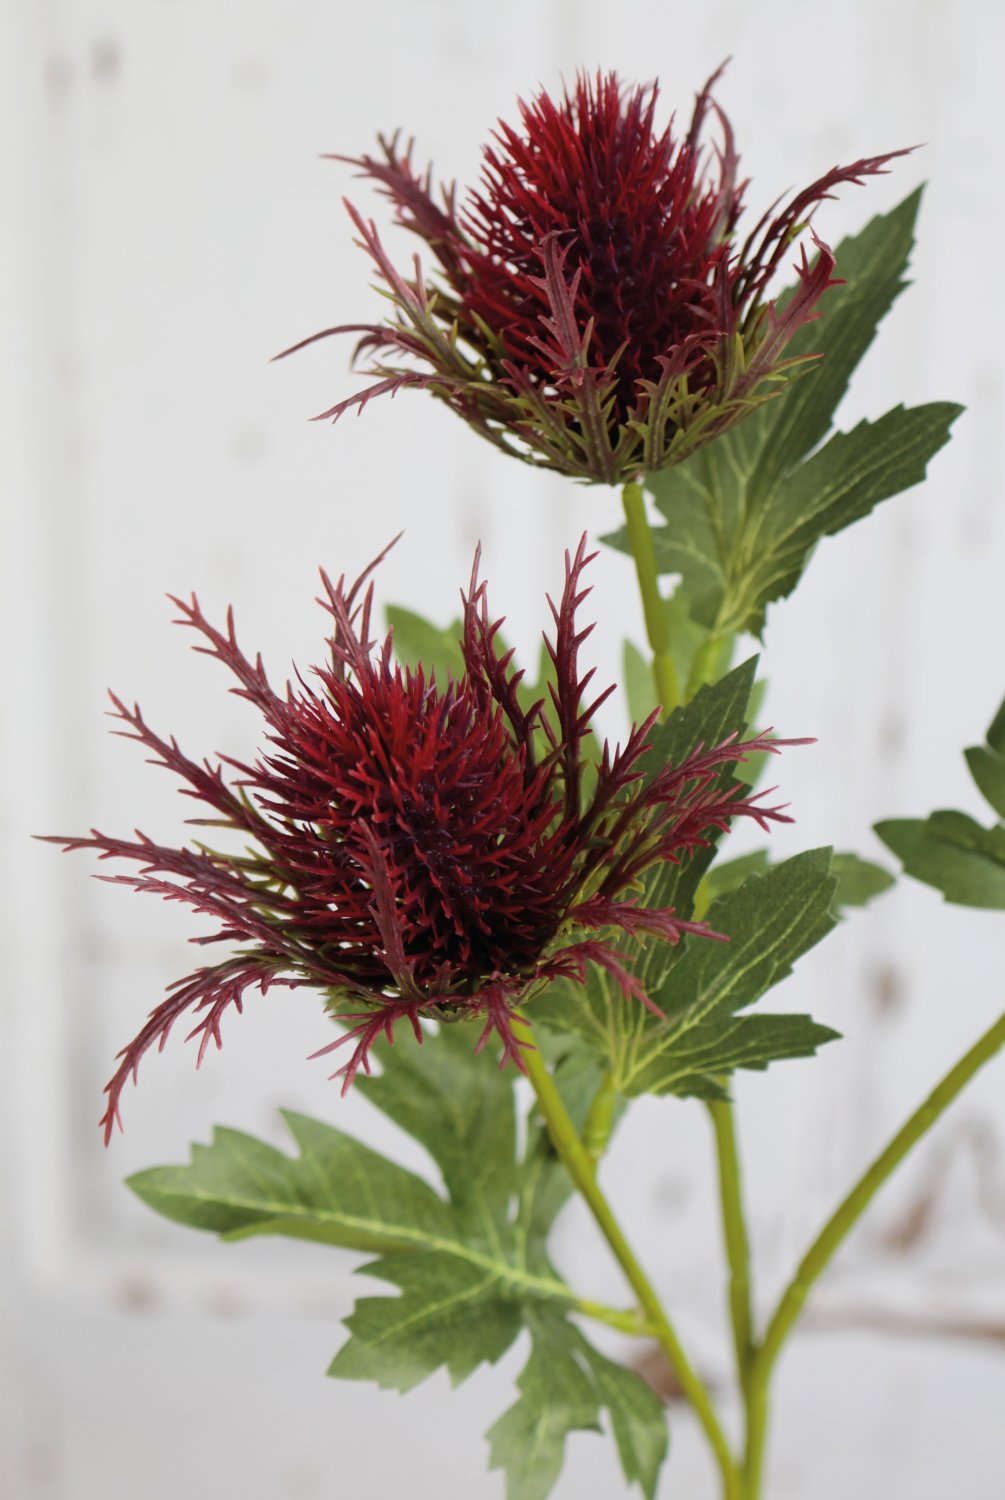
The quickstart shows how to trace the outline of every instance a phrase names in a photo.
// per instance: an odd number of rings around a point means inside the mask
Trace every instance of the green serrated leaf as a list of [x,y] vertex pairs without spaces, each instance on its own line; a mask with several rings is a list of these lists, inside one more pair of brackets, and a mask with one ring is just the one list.
[[[647,1024],[643,1006],[627,1002],[609,974],[591,965],[585,985],[563,979],[551,985],[536,1006],[534,1015],[556,1029],[574,1035],[605,1057],[617,1074]],[[651,751],[642,764],[646,775],[655,776],[664,765],[682,762],[700,745],[715,745],[745,729],[758,661],[754,656],[718,681],[702,687],[690,702],[674,711],[651,735]],[[672,907],[683,920],[691,917],[696,893],[716,853],[717,838],[713,833],[707,846],[679,864],[667,863],[654,868],[644,878],[645,891],[640,904],[651,907]],[[649,994],[680,957],[681,948],[651,938],[642,947],[626,942],[625,949],[632,971]],[[735,782],[734,767],[723,768],[722,786]]]
[[896,408],[875,423],[862,422],[849,434],[835,434],[821,451],[777,481],[771,491],[754,495],[749,488],[754,471],[738,469],[722,446],[729,442],[729,433],[696,456],[687,475],[676,470],[679,488],[671,503],[659,504],[669,523],[654,533],[654,547],[661,572],[680,573],[695,616],[712,633],[762,633],[766,604],[786,596],[796,586],[814,547],[823,536],[836,534],[869,512],[877,503],[922,481],[930,458],[948,441],[950,427],[963,408],[950,403],[935,403],[912,409]]
[[601,1410],[608,1413],[626,1481],[639,1484],[647,1500],[654,1500],[659,1472],[667,1451],[666,1417],[658,1399],[637,1375],[601,1355],[573,1325],[551,1314],[532,1313],[527,1320],[533,1341],[531,1355],[517,1382],[521,1398],[490,1428],[491,1467],[506,1470],[507,1500],[546,1500],[561,1470],[566,1436],[576,1430],[598,1430]]
[[[754,656],[715,682],[702,687],[689,703],[677,709],[650,734],[650,752],[642,763],[645,775],[651,780],[665,765],[681,763],[701,745],[714,747],[733,734],[742,735],[748,724],[749,706],[754,688],[758,659]],[[673,907],[682,919],[690,918],[697,888],[716,855],[718,839],[713,832],[707,848],[700,849],[679,864],[666,863],[655,868],[645,879],[645,894],[641,904],[652,907]],[[647,993],[675,961],[678,952],[665,942],[649,941],[632,967]],[[726,767],[720,774],[720,790],[739,781],[746,767]]]
[[834,902],[835,909],[863,906],[895,884],[895,878],[884,867],[861,858],[856,853],[834,853],[831,868],[838,881]]
[[752,490],[766,492],[826,436],[854,371],[875,338],[878,326],[908,283],[905,275],[914,240],[914,230],[923,190],[919,187],[891,212],[874,217],[859,234],[843,239],[835,254],[843,284],[830,289],[824,301],[822,316],[798,330],[785,351],[790,357],[819,356],[798,378],[798,382],[785,396],[763,409],[767,436],[761,443]]
[[351,1336],[332,1361],[327,1374],[336,1378],[374,1380],[381,1386],[405,1393],[444,1365],[456,1386],[482,1363],[494,1363],[508,1349],[521,1329],[519,1303],[507,1299],[505,1283],[492,1270],[460,1261],[454,1256],[430,1251],[387,1257],[362,1268],[362,1273],[391,1283],[402,1289],[399,1297],[364,1298],[346,1320]]
[[[836,910],[862,906],[894,885],[895,879],[887,870],[852,853],[834,853],[830,872],[838,879],[833,904]],[[729,861],[718,861],[707,874],[702,889],[705,900],[700,913],[704,917],[711,902],[739,888],[749,875],[762,874],[770,867],[770,855],[768,849],[761,849]]]
[[608,1411],[625,1479],[629,1484],[637,1482],[647,1500],[654,1500],[660,1470],[667,1454],[668,1440],[666,1417],[662,1405],[651,1389],[633,1372],[605,1358],[583,1339],[583,1353],[597,1386],[600,1403]]
[[516,1383],[521,1394],[517,1402],[486,1433],[491,1445],[490,1468],[505,1470],[507,1500],[546,1500],[561,1471],[567,1434],[573,1431],[599,1429],[599,1405],[596,1387],[576,1355],[573,1329],[556,1319],[534,1318],[531,1329],[533,1342],[531,1354]]
[[1005,909],[1005,827],[998,825],[987,830],[963,812],[940,809],[925,819],[902,819],[886,820],[875,825],[875,832],[901,860],[907,873],[941,891],[947,902],[985,909]]
[[[819,538],[849,526],[880,501],[920,481],[930,458],[944,443],[959,408],[945,404],[889,413],[874,424],[863,423],[850,434],[837,434],[818,451],[854,369],[902,287],[920,194],[916,193],[891,213],[873,220],[862,233],[838,246],[838,264],[847,284],[829,291],[822,318],[799,331],[789,348],[794,356],[819,353],[819,362],[791,381],[786,391],[680,465],[650,476],[645,481],[667,523],[653,534],[659,571],[680,574],[693,617],[712,635],[763,631],[766,605],[792,592]],[[622,532],[603,539],[627,551],[627,535]]]
[[[667,1016],[663,1023],[650,1019],[623,1056],[615,1082],[621,1093],[670,1092],[682,1094],[695,1091],[693,1079],[725,1075],[737,1067],[762,1068],[775,1059],[772,1048],[781,1043],[776,1018],[757,1018],[771,1023],[767,1026],[743,1026],[735,1013],[753,1003],[789,974],[795,961],[831,931],[836,920],[831,911],[836,882],[830,870],[831,850],[819,848],[794,857],[757,876],[750,876],[740,888],[719,899],[709,910],[710,926],[727,937],[728,942],[689,938],[681,959],[668,972],[661,986],[649,990],[650,998]],[[802,1055],[833,1035],[801,1018],[780,1018],[800,1025],[785,1032],[783,1056]]]
[[426,1182],[336,1129],[287,1111],[283,1117],[301,1152],[296,1159],[242,1132],[217,1127],[211,1146],[193,1145],[191,1165],[151,1168],[127,1178],[127,1185],[150,1207],[171,1220],[235,1238],[264,1233],[309,1239],[350,1248],[384,1252],[452,1239],[450,1211]]
[[445,682],[448,676],[458,680],[464,673],[464,665],[460,642],[464,627],[458,618],[442,629],[420,615],[401,606],[387,605],[385,611],[389,627],[394,631],[394,653],[400,663],[414,669],[421,663],[426,670],[435,672],[438,681]]
[[739,1069],[763,1071],[774,1062],[812,1056],[825,1044],[839,1038],[839,1033],[800,1014],[740,1016],[704,1046],[696,1045],[671,1068],[653,1069],[647,1091],[706,1100],[727,1100],[730,1096],[723,1078]]
[[716,628],[761,632],[766,604],[788,595],[795,588],[812,551],[822,537],[838,533],[869,513],[880,502],[922,482],[929,461],[949,439],[951,426],[964,408],[950,403],[933,403],[915,408],[896,407],[876,422],[861,421],[850,433],[836,433],[824,447],[783,480],[764,503],[748,542],[745,532],[737,539],[740,557],[734,559],[736,577],[726,580]]
[[379,1075],[359,1079],[356,1086],[370,1101],[424,1146],[440,1169],[454,1204],[474,1203],[477,1212],[505,1217],[514,1174],[515,1126],[512,1078],[488,1055],[475,1052],[470,1026],[442,1025],[437,1037],[419,1046],[380,1043],[372,1052],[382,1067]]

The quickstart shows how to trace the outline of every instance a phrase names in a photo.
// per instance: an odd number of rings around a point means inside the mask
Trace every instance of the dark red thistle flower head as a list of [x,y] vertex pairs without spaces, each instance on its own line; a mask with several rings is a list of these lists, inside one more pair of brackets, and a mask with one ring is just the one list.
[[507,1056],[520,1060],[510,1026],[514,1009],[554,977],[585,978],[590,961],[612,972],[624,994],[648,1003],[629,967],[625,941],[647,933],[674,943],[686,932],[711,937],[706,926],[637,904],[640,877],[653,863],[679,860],[739,814],[765,825],[784,814],[762,806],[721,772],[753,751],[779,747],[766,737],[696,749],[681,765],[642,769],[654,720],[633,729],[625,746],[587,766],[582,748],[595,710],[613,688],[588,701],[592,671],[581,673],[576,611],[584,599],[585,537],[567,570],[548,648],[555,673],[549,701],[528,702],[510,652],[500,654],[477,561],[463,609],[463,676],[446,680],[395,664],[390,635],[378,647],[370,637],[372,566],[350,587],[324,579],[323,604],[333,624],[327,663],[276,692],[261,662],[240,650],[231,614],[223,631],[206,620],[197,601],[179,602],[180,622],[200,634],[198,650],[218,658],[237,677],[235,691],[255,705],[265,719],[265,749],[251,762],[190,760],[175,740],[158,737],[139,711],[113,698],[116,718],[206,811],[192,822],[240,835],[239,853],[216,852],[201,842],[178,848],[102,835],[54,841],[136,864],[139,872],[107,878],[187,905],[216,922],[216,930],[194,941],[235,945],[227,957],[176,982],[126,1049],[107,1089],[106,1141],[117,1119],[121,1091],[149,1046],[162,1045],[181,1014],[194,1013],[201,1057],[212,1038],[219,1047],[222,1015],[253,987],[310,985],[322,991],[348,1030],[322,1052],[351,1043],[342,1072],[347,1087],[377,1038],[405,1019],[420,1038],[419,1017],[482,1017],[482,1040],[496,1032]]
[[[414,171],[411,142],[402,152],[396,136],[380,140],[382,157],[347,158],[393,202],[397,221],[423,239],[438,263],[434,282],[415,260],[411,278],[394,267],[373,224],[346,205],[389,293],[394,312],[382,323],[326,329],[294,348],[340,332],[357,332],[375,382],[321,414],[332,419],[382,393],[410,386],[428,387],[493,443],[527,461],[595,482],[619,483],[678,462],[776,391],[791,362],[782,355],[795,330],[813,318],[836,264],[828,247],[814,237],[816,258],[800,253],[797,289],[781,309],[770,298],[768,286],[816,206],[839,185],[880,171],[897,152],[832,169],[777,211],[771,207],[742,242],[737,236],[743,194],[732,128],[710,93],[718,74],[699,93],[686,135],[656,124],[658,86],[624,88],[615,74],[583,76],[557,102],[544,92],[520,107],[520,127],[501,123],[486,149],[481,184],[458,210],[454,186],[433,198],[430,173]],[[709,148],[702,138],[710,118],[719,126],[719,140]]]

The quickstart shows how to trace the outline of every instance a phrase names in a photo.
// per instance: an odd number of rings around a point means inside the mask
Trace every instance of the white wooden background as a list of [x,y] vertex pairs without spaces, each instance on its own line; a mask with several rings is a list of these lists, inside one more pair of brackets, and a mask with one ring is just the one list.
[[[510,1397],[514,1355],[452,1396],[438,1377],[407,1399],[322,1378],[354,1293],[349,1258],[295,1244],[225,1248],[155,1219],[118,1185],[128,1170],[182,1156],[218,1119],[278,1139],[277,1105],[319,1112],[389,1145],[393,1134],[303,1060],[324,1030],[311,996],[276,993],[228,1026],[225,1050],[195,1075],[191,1050],[174,1043],[125,1098],[127,1134],[103,1153],[94,1125],[111,1055],[190,957],[183,915],[89,881],[87,865],[28,842],[31,832],[99,827],[175,835],[183,812],[167,781],[105,732],[103,689],[111,683],[194,750],[249,751],[254,722],[170,624],[164,592],[195,589],[216,615],[233,599],[246,642],[261,645],[276,671],[313,659],[322,621],[312,602],[316,565],[353,571],[404,524],[407,533],[381,575],[383,595],[447,619],[479,536],[497,601],[522,646],[532,647],[565,546],[616,521],[616,496],[526,471],[488,450],[430,401],[406,394],[332,430],[304,419],[350,389],[345,349],[331,344],[277,368],[267,356],[321,324],[371,317],[376,303],[338,199],[349,188],[368,212],[373,200],[318,152],[366,150],[378,130],[402,125],[444,173],[470,182],[485,133],[519,94],[596,64],[664,82],[666,104],[682,107],[726,53],[734,58],[722,87],[759,206],[836,162],[920,141],[925,148],[883,180],[825,207],[818,229],[835,240],[928,178],[914,286],[891,317],[843,414],[848,422],[901,401],[956,398],[970,407],[928,485],[819,551],[803,594],[773,612],[767,642],[773,723],[821,743],[786,757],[778,773],[799,824],[775,837],[779,850],[832,841],[877,856],[871,821],[950,804],[981,812],[958,751],[978,739],[1005,686],[1002,247],[1005,23],[991,0],[705,1],[513,0],[495,7],[452,0],[386,0],[366,6],[312,0],[5,0],[0,10],[3,603],[3,1042],[0,1048],[0,1495],[8,1500],[161,1500],[218,1496],[501,1497],[480,1434]],[[1005,1453],[1005,1072],[1000,1065],[976,1086],[849,1244],[780,1372],[771,1498],[1000,1496]],[[935,893],[905,885],[807,959],[782,998],[848,1033],[821,1061],[738,1083],[764,1303],[833,1199],[941,1070],[1002,1005],[1002,920],[943,907]],[[705,1121],[696,1107],[642,1105],[605,1169],[613,1193],[710,1377],[725,1375],[721,1277]],[[622,630],[641,636],[627,564],[608,553],[594,567],[597,658],[613,674]],[[557,1495],[580,1500],[622,1493],[610,1447],[581,1436]],[[663,1495],[713,1496],[711,1472],[689,1418],[679,1414]],[[573,1211],[560,1250],[570,1272],[612,1299],[623,1295],[603,1248]]]

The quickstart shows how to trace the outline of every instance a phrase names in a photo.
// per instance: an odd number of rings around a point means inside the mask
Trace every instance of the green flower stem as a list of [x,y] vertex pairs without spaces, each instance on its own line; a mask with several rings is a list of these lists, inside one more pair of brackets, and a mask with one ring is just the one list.
[[669,634],[664,603],[660,591],[651,531],[646,514],[642,485],[629,481],[623,488],[622,497],[630,547],[635,563],[648,640],[653,652],[653,675],[664,718],[681,702],[679,682],[669,649]]
[[698,648],[693,659],[686,689],[686,698],[689,702],[701,687],[714,681],[720,657],[721,637],[709,634]]
[[598,1162],[606,1150],[613,1127],[617,1095],[610,1072],[606,1070],[591,1105],[583,1130],[583,1144],[594,1163]]
[[738,1378],[743,1392],[747,1390],[753,1347],[753,1327],[751,1305],[750,1250],[741,1194],[741,1174],[732,1107],[727,1100],[711,1100],[708,1107],[714,1131],[718,1159],[721,1212],[726,1253],[730,1271],[729,1300]]
[[812,1287],[884,1183],[986,1062],[1005,1046],[1005,1012],[949,1071],[883,1150],[826,1223],[803,1258],[793,1280],[782,1297],[752,1362],[749,1387],[754,1409],[746,1465],[747,1487],[744,1500],[758,1500],[765,1428],[764,1396],[771,1371],[784,1343],[800,1315]]
[[742,1500],[741,1477],[704,1383],[691,1366],[656,1293],[629,1246],[596,1180],[595,1165],[579,1136],[540,1051],[535,1047],[528,1023],[514,1019],[513,1031],[516,1041],[522,1045],[522,1059],[554,1147],[611,1248],[652,1327],[653,1332],[676,1373],[684,1393],[698,1417],[716,1457],[722,1475],[724,1500]]

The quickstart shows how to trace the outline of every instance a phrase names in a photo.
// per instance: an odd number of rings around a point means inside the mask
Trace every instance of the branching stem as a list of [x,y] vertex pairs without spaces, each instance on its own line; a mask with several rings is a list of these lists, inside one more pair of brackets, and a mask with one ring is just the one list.
[[771,1371],[782,1347],[804,1308],[809,1292],[884,1183],[986,1062],[1005,1046],[1005,1012],[943,1078],[882,1151],[824,1225],[803,1258],[794,1277],[780,1301],[751,1365],[748,1392],[748,1413],[752,1420],[746,1465],[744,1500],[759,1500],[766,1420],[766,1392]]
[[553,1078],[539,1050],[534,1045],[531,1029],[525,1022],[515,1020],[513,1028],[516,1039],[523,1047],[523,1061],[552,1142],[620,1265],[678,1379],[709,1440],[721,1472],[724,1500],[742,1500],[741,1475],[704,1383],[692,1367],[654,1289],[627,1242],[597,1181],[594,1160],[586,1149],[566,1109]]

